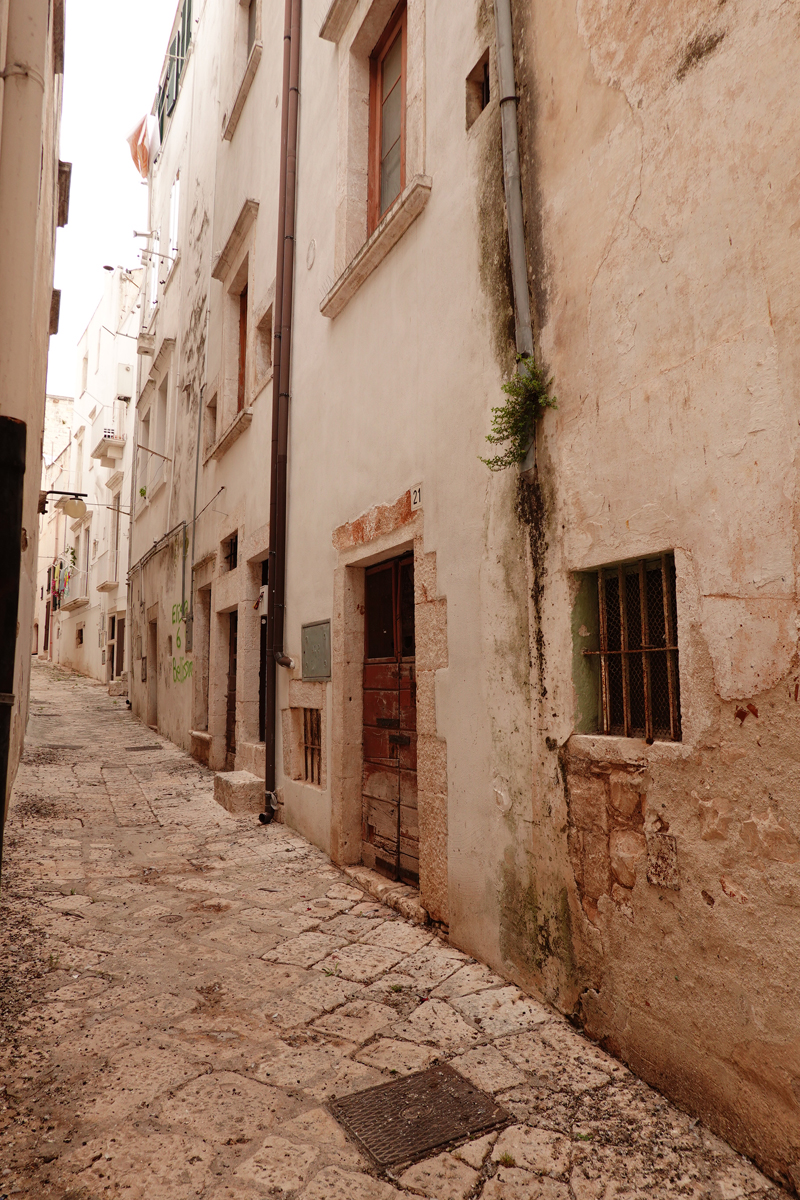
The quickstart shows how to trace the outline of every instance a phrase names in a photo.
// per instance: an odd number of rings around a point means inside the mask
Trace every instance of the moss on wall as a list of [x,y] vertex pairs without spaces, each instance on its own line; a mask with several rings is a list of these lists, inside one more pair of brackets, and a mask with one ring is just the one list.
[[537,888],[535,863],[530,860],[523,864],[516,861],[504,863],[502,871],[500,950],[504,961],[512,966],[516,977],[530,986],[538,986],[548,959],[557,959],[569,978],[575,977],[576,963],[573,942],[569,898],[566,888],[562,888],[553,895],[542,896]]

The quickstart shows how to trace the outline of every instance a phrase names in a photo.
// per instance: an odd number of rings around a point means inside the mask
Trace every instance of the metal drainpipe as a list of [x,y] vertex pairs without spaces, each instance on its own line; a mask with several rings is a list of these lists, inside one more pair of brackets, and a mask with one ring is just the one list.
[[518,354],[533,355],[532,325],[528,285],[525,233],[520,168],[511,4],[511,0],[495,0],[496,45],[501,116],[504,175],[508,230],[515,312],[516,346]]
[[[201,443],[203,406],[206,383],[204,382],[200,388],[196,451],[196,458],[193,505],[191,553],[191,570],[189,612],[185,619],[185,639],[187,652],[193,652],[194,593],[193,571],[195,559],[195,540],[196,530],[200,448]],[[206,326],[208,326],[208,308]]]
[[265,823],[270,822],[276,806],[276,777],[277,665],[290,667],[295,664],[283,651],[285,594],[288,427],[291,359],[292,309],[295,258],[294,249],[300,57],[301,0],[286,0],[285,16],[277,259],[274,321],[275,335],[273,363],[273,408],[270,474],[270,522],[267,633],[265,728]]

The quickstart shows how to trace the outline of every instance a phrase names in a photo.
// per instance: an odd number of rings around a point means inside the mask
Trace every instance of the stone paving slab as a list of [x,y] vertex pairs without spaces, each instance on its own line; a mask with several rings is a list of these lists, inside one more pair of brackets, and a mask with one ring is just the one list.
[[[774,1200],[787,1196],[730,1148],[645,1085],[554,1013],[445,941],[425,920],[416,893],[357,867],[342,873],[292,830],[229,813],[213,801],[213,775],[116,705],[98,684],[36,663],[26,752],[13,795],[0,904],[4,940],[0,968],[0,1200],[94,1200],[119,1196],[131,1200],[393,1200],[413,1196],[445,1200]],[[325,1107],[330,1100],[416,1071],[444,1061],[496,1098],[512,1117],[509,1127],[383,1177],[366,1161]]]

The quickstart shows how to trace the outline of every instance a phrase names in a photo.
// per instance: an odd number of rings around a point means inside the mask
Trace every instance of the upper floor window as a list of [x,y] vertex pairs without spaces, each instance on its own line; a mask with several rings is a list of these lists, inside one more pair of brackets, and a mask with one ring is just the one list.
[[162,143],[165,135],[166,119],[173,113],[179,92],[181,78],[192,35],[192,0],[183,0],[179,18],[169,47],[163,76],[159,89],[156,105],[156,114],[158,119],[160,136]]
[[406,8],[404,2],[396,12],[371,56],[370,97],[370,145],[368,213],[368,232],[372,232],[401,193],[405,184],[406,66]]
[[245,406],[245,401],[247,377],[247,344],[248,310],[248,287],[246,283],[239,295],[238,346],[237,411],[241,412]]
[[227,566],[227,571],[232,571],[236,569],[238,565],[238,531],[230,536],[223,544],[223,558]]

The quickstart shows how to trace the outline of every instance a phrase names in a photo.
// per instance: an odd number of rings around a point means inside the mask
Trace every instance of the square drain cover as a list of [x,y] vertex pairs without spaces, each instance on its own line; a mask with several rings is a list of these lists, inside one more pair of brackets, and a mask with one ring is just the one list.
[[334,1116],[379,1165],[385,1168],[416,1162],[454,1143],[495,1130],[510,1122],[511,1116],[488,1095],[447,1065],[440,1065],[421,1072],[332,1101],[329,1107]]

